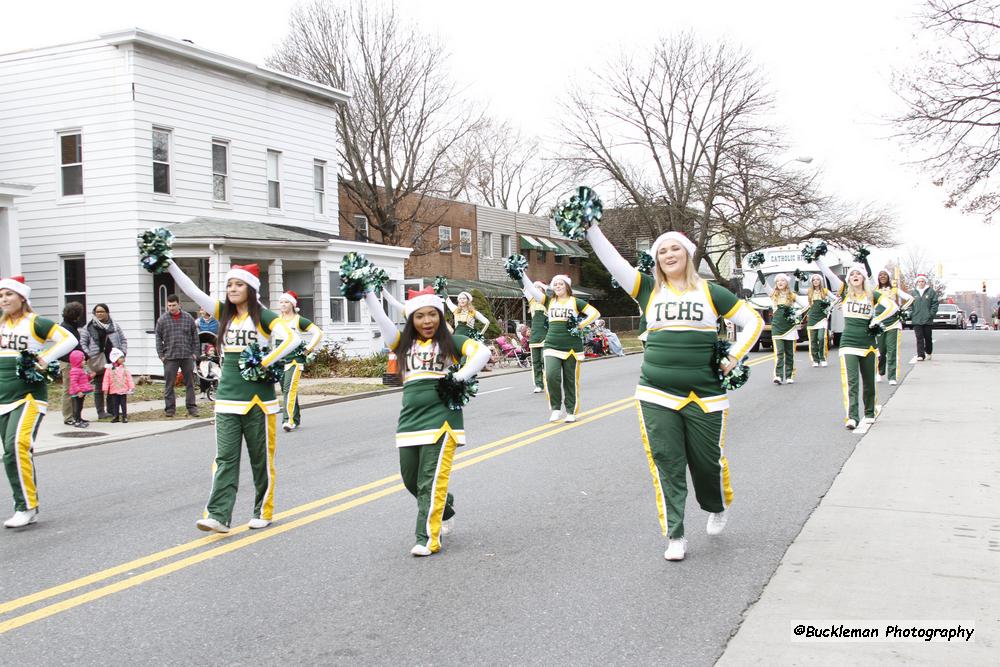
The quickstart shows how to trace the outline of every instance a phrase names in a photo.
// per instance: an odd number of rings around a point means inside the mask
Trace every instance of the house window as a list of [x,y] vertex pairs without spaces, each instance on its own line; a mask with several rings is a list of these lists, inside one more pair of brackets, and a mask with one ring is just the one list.
[[360,301],[350,301],[340,295],[340,276],[339,272],[329,271],[330,305],[331,322],[343,324],[346,323],[360,323],[361,319],[360,314]]
[[229,202],[229,181],[228,177],[229,165],[229,143],[221,140],[213,140],[212,145],[213,198],[217,202]]
[[439,249],[441,253],[451,253],[452,251],[451,241],[452,237],[452,229],[449,227],[439,226]]
[[280,159],[281,153],[273,150],[267,150],[266,156],[267,172],[268,207],[272,209],[281,209],[280,163]]
[[153,186],[153,193],[171,195],[171,170],[170,166],[171,154],[171,131],[154,127],[152,131]]
[[547,254],[545,250],[536,250],[537,257],[537,261],[544,264],[546,262],[546,258]]
[[61,196],[65,197],[83,194],[82,163],[82,133],[78,131],[59,133],[61,184]]
[[353,223],[355,230],[355,240],[361,242],[369,242],[369,225],[367,216],[361,215],[353,215]]
[[86,271],[85,258],[81,256],[63,256],[62,260],[63,266],[63,283],[64,305],[73,302],[82,303],[86,312]]
[[563,258],[562,256],[558,254],[554,254],[554,262],[557,264],[562,264],[563,262]]
[[493,258],[492,233],[488,232],[481,232],[480,251],[480,256],[484,258]]
[[648,252],[651,246],[651,242],[649,238],[637,238],[635,242],[636,253]]
[[472,231],[469,229],[460,229],[460,253],[464,255],[472,255]]
[[512,254],[511,247],[511,235],[501,234],[500,238],[501,240],[501,256],[505,258]]
[[326,162],[319,160],[314,160],[314,211],[316,215],[325,215],[325,194],[326,174],[325,176]]

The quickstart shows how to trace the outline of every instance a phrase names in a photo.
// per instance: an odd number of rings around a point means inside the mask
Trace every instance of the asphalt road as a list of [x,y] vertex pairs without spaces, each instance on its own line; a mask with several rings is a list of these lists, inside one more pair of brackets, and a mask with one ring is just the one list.
[[[133,665],[352,664],[658,664],[711,665],[860,438],[844,429],[838,363],[814,370],[800,350],[796,385],[770,385],[771,362],[756,366],[750,384],[733,394],[727,448],[736,496],[726,533],[709,539],[703,529],[706,515],[688,498],[689,555],[681,564],[664,561],[650,478],[631,397],[641,360],[639,356],[589,363],[583,367],[582,407],[591,413],[575,425],[548,425],[545,395],[532,395],[528,373],[485,379],[465,418],[469,442],[457,461],[451,487],[457,497],[457,529],[438,556],[411,558],[416,503],[399,485],[393,433],[400,397],[393,395],[306,410],[303,430],[278,436],[277,522],[267,530],[206,537],[193,527],[209,492],[214,436],[209,428],[38,457],[43,514],[29,530],[0,532],[0,662],[7,664]],[[245,465],[233,525],[250,517],[253,490]],[[957,331],[939,339],[942,351],[961,341]],[[906,331],[904,361],[913,353],[912,333]],[[879,402],[888,401],[890,387],[880,383]]]

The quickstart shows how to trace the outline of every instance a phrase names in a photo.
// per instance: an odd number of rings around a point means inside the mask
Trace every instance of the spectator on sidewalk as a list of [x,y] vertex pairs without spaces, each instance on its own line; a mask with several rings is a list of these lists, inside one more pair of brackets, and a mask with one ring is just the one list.
[[219,323],[216,318],[202,308],[199,308],[198,313],[198,317],[196,321],[199,333],[204,332],[209,332],[217,336],[218,335]]
[[110,365],[105,370],[102,388],[108,399],[109,408],[112,416],[112,423],[128,423],[127,406],[127,396],[135,390],[135,384],[130,372],[125,365],[125,354],[120,350],[114,347],[109,354]]
[[[69,389],[69,377],[70,373],[69,352],[58,359],[60,367],[63,390],[61,401],[61,411],[65,426],[72,426],[75,421],[73,414],[72,398]],[[75,339],[79,341],[81,336],[79,329],[82,324],[85,312],[84,306],[77,302],[70,302],[63,308],[61,327],[73,335]],[[78,341],[73,349],[83,352],[81,345]]]
[[927,275],[919,274],[914,281],[916,287],[911,308],[911,320],[916,338],[917,354],[917,361],[929,360],[933,351],[933,343],[932,334],[933,320],[938,308],[938,297],[936,291],[928,285]]
[[165,411],[166,417],[174,417],[176,410],[175,387],[178,370],[182,373],[186,391],[185,404],[190,416],[197,417],[196,392],[194,383],[195,377],[194,368],[199,348],[198,330],[194,319],[187,313],[182,311],[178,296],[172,294],[167,297],[166,310],[157,321],[155,329],[156,351],[164,366],[165,392],[164,390]]
[[74,349],[69,355],[70,363],[70,371],[69,392],[72,398],[74,420],[72,425],[78,428],[85,428],[89,426],[89,422],[82,417],[82,411],[86,395],[95,391],[92,382],[92,371],[84,367],[84,352]]
[[117,348],[127,355],[127,341],[124,331],[111,319],[109,307],[103,303],[97,303],[92,310],[93,317],[81,331],[80,343],[87,360],[87,366],[94,376],[94,399],[98,420],[110,417],[105,405],[105,395],[102,389],[105,371],[110,359],[110,350]]

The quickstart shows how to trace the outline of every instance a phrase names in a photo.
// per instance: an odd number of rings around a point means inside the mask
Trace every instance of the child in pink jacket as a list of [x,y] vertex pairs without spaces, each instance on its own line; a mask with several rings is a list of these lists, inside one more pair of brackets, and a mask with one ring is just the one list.
[[84,358],[83,352],[79,350],[73,350],[69,356],[70,369],[69,374],[69,393],[71,397],[73,409],[73,426],[80,428],[86,428],[90,423],[82,419],[82,412],[85,396],[95,390],[91,380],[91,376],[83,366]]
[[127,406],[127,395],[134,391],[135,386],[132,376],[124,364],[125,356],[123,352],[117,348],[112,348],[109,354],[111,366],[106,369],[103,380],[103,391],[109,398],[109,410],[113,417],[111,423],[128,423]]

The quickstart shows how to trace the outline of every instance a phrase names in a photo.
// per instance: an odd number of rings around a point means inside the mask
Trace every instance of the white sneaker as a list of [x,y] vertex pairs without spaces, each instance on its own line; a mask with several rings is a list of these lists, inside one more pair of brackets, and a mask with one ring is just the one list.
[[775,376],[772,381],[776,385],[781,385],[782,383],[781,379],[779,377]]
[[410,551],[411,555],[420,557],[432,555],[432,552],[428,547],[424,545],[417,544]]
[[286,422],[282,424],[282,428],[285,432],[289,432],[292,431],[293,427],[291,423],[287,422]]
[[454,522],[455,520],[453,516],[452,518],[442,521],[441,529],[440,531],[441,535],[448,535],[452,533],[454,528]]
[[205,518],[197,521],[196,525],[198,529],[207,532],[227,533],[231,529],[213,518]]
[[4,528],[20,528],[36,522],[38,512],[37,508],[25,511],[15,511],[14,515],[4,522]]
[[885,379],[884,376],[880,375],[876,375],[876,377],[875,382],[878,383],[882,382]]
[[828,366],[828,362],[827,361],[823,361],[819,363],[821,367],[826,367]]
[[564,422],[569,423],[576,422],[577,418],[575,414],[567,414],[567,415],[564,420]]
[[812,367],[819,367],[819,363],[816,362],[812,362]]
[[706,533],[709,535],[718,535],[722,532],[726,525],[728,518],[726,511],[724,511],[717,513],[710,513],[708,519],[706,527]]
[[926,362],[927,361],[931,361],[932,357],[933,356],[929,353],[927,353],[925,357]]
[[848,430],[853,430],[857,428],[857,421],[853,419],[848,419],[845,425]]
[[668,542],[668,547],[664,553],[664,558],[669,561],[679,561],[685,558],[687,540],[683,538],[679,539],[670,539]]
[[898,384],[897,381],[898,380],[892,379],[887,383],[891,386],[895,386]]
[[870,425],[874,424],[876,418],[872,417],[866,417],[862,420],[862,424],[870,426]]
[[794,382],[795,382],[793,378],[789,378],[784,382],[787,384],[794,384]]
[[536,394],[540,393],[544,393],[544,389],[539,387],[535,387],[532,392]]
[[271,524],[271,521],[260,518],[251,518],[247,524],[250,529],[259,529],[267,527]]
[[560,410],[556,410],[551,413],[550,417],[549,422],[557,422],[562,420],[562,413]]

